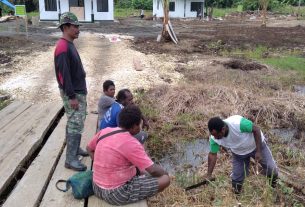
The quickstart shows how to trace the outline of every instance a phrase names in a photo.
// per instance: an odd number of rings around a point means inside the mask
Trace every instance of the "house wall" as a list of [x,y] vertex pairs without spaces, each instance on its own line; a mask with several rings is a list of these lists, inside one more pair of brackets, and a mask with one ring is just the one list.
[[[109,12],[97,12],[97,5],[96,0],[93,0],[93,4],[94,18],[96,20],[113,20],[114,12],[113,13],[114,8],[113,4],[113,0],[108,0],[109,10]],[[59,7],[58,6],[58,0],[57,3],[57,11],[45,11],[45,4],[44,0],[39,0],[39,4],[40,20],[58,20]],[[91,12],[92,14],[91,7],[91,0],[85,0],[84,3],[85,15],[85,19],[79,21],[84,21],[91,22]],[[69,11],[69,0],[60,0],[61,13],[63,13]]]
[[[175,18],[193,17],[197,17],[197,12],[192,12],[190,11],[191,7],[191,2],[203,2],[203,6],[204,4],[204,0],[186,0],[186,2],[184,3],[184,0],[170,0],[171,2],[175,2],[175,11],[173,12],[170,11],[169,14],[170,17]],[[153,15],[157,14],[155,15],[158,17],[163,17],[163,9],[162,0],[161,0],[153,0]],[[185,6],[185,15],[184,12],[184,4],[187,4]],[[158,1],[159,1],[159,10],[157,6],[158,5]],[[204,12],[204,7],[203,10]]]
[[58,11],[59,7],[58,4],[58,0],[57,3],[57,11],[45,11],[45,1],[43,0],[39,0],[39,10],[40,20],[58,20]]

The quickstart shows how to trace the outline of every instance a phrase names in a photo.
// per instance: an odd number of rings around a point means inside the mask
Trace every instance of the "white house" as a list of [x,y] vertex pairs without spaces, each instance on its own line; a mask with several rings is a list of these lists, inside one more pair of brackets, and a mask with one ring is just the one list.
[[68,11],[72,12],[77,16],[79,21],[84,22],[91,22],[95,20],[114,20],[114,5],[113,0],[39,0],[40,20],[58,20],[61,13],[68,12]]
[[[169,5],[169,16],[173,18],[180,18],[197,17],[197,15],[201,14],[203,18],[204,6],[204,0],[170,0]],[[153,15],[156,15],[156,17],[163,17],[163,1],[161,0],[153,0]]]

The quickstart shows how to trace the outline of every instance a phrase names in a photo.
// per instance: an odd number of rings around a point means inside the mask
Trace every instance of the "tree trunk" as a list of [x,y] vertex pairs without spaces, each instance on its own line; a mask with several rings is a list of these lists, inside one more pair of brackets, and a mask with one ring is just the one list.
[[269,0],[261,0],[259,1],[262,8],[262,18],[263,16],[262,21],[262,25],[260,26],[265,27],[266,27],[267,19],[267,11]]
[[167,41],[170,41],[170,36],[167,30],[166,25],[168,25],[169,17],[169,0],[164,0],[163,3],[164,16],[163,23],[162,37]]

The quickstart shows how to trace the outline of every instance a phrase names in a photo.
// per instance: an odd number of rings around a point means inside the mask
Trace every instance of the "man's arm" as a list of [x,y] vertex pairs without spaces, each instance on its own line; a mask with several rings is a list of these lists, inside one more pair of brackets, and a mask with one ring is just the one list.
[[155,177],[159,177],[164,175],[168,175],[168,172],[167,172],[160,166],[156,164],[154,164],[149,167],[145,169],[151,176]]
[[261,131],[257,126],[253,125],[252,133],[253,133],[256,145],[256,149],[255,160],[258,162],[260,162],[262,158],[261,148],[262,148],[261,132]]
[[87,145],[86,149],[88,153],[92,160],[94,160],[94,150],[91,150]]
[[56,64],[59,70],[57,75],[58,75],[63,90],[65,95],[69,97],[69,103],[72,109],[78,110],[79,106],[78,99],[77,101],[76,97],[72,83],[70,72],[70,67],[68,54],[65,52],[63,53],[62,53],[56,57]]
[[214,153],[210,152],[208,156],[208,168],[207,177],[208,179],[212,177],[212,175],[214,168],[216,164],[217,158],[217,153]]
[[149,130],[149,123],[147,119],[142,115],[143,124],[143,128],[147,128],[145,129]]
[[145,169],[151,176],[156,177],[157,177],[158,181],[158,192],[161,192],[170,185],[170,178],[168,174],[161,166],[154,164],[149,167]]

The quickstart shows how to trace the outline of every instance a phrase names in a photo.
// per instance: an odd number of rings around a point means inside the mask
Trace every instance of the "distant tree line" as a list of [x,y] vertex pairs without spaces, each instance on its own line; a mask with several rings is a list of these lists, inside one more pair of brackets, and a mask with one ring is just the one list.
[[[255,10],[259,8],[260,7],[259,0],[206,0],[206,6],[210,7],[227,8],[235,7],[238,5],[243,5],[243,9],[246,10]],[[269,0],[268,9],[276,8],[277,7],[290,5],[293,6],[298,6],[299,3],[304,6],[305,0]]]
[[114,0],[115,6],[119,8],[130,8],[137,9],[152,10],[153,8],[153,1],[151,0]]

